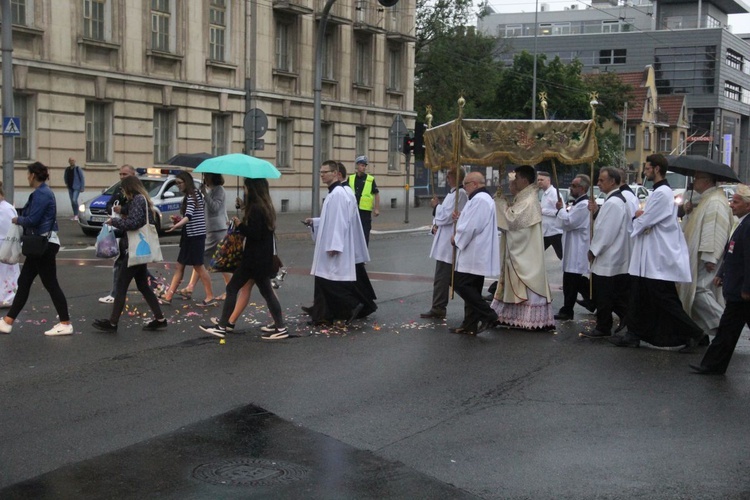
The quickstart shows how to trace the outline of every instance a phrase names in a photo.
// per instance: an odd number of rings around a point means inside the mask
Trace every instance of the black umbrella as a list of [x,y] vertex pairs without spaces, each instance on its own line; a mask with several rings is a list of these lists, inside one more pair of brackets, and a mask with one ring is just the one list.
[[741,182],[736,173],[727,165],[703,156],[695,155],[670,155],[666,157],[669,165],[668,170],[688,176],[694,176],[696,172],[701,172],[710,174],[716,177],[717,180],[731,182]]
[[214,157],[214,155],[208,153],[202,152],[204,153],[182,154],[178,154],[169,159],[166,163],[170,165],[187,167],[190,168],[195,168],[199,166],[204,160],[209,159]]

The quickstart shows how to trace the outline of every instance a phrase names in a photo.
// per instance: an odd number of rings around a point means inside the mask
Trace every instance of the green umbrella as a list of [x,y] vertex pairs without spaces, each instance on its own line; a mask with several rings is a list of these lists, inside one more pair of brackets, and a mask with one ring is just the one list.
[[220,156],[204,160],[195,170],[195,172],[204,173],[211,173],[227,175],[231,175],[248,178],[264,178],[275,179],[280,178],[281,174],[277,168],[268,161],[244,154],[237,153]]

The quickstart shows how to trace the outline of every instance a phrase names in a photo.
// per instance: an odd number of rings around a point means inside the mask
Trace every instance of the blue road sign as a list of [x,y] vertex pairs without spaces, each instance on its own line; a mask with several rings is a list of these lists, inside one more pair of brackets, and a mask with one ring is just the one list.
[[5,136],[19,136],[21,133],[21,126],[19,117],[3,117],[2,134]]

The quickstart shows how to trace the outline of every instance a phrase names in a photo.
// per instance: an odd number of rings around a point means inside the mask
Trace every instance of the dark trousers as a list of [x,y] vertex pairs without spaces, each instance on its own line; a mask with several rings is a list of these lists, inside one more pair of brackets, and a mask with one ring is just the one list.
[[336,281],[330,280],[316,276],[315,281],[316,292],[321,295],[325,305],[325,317],[313,317],[314,321],[326,320],[331,322],[337,319],[349,319],[353,311],[360,303],[364,303],[364,299],[358,291],[356,281]]
[[363,230],[363,231],[367,246],[369,247],[369,242],[370,234],[372,223],[372,213],[371,211],[359,209],[359,213]]
[[44,254],[37,257],[30,256],[26,258],[17,281],[17,291],[12,304],[7,315],[10,319],[15,319],[24,307],[28,299],[31,287],[38,274],[45,289],[49,294],[61,322],[70,320],[66,298],[59,284],[56,274],[56,255],[60,248],[58,244],[49,243]]
[[626,316],[628,307],[630,275],[624,274],[609,277],[592,274],[593,298],[597,308],[596,315],[596,330],[606,333],[611,333],[613,325],[612,313],[617,314],[623,321]]
[[110,318],[110,323],[117,325],[125,306],[127,293],[131,281],[135,280],[137,288],[154,314],[156,319],[160,319],[164,318],[158,299],[149,284],[147,265],[143,264],[130,267],[127,267],[127,253],[123,256],[118,257],[117,261],[122,261],[118,275],[118,281],[115,288],[113,306]]
[[703,336],[703,332],[687,314],[684,310],[676,290],[675,282],[632,276],[627,321],[628,332],[653,345],[664,347],[673,347],[687,344],[689,339],[699,340]]
[[[344,314],[347,307],[352,308],[362,303],[363,307],[357,317],[362,319],[377,310],[377,306],[374,301],[378,298],[377,297],[368,276],[364,263],[357,263],[355,266],[357,279],[354,285],[354,289],[351,289],[347,286],[344,287],[349,293],[354,294],[355,300],[347,300],[341,313],[341,305],[333,307],[339,307],[339,312],[333,311],[329,308],[326,296],[321,285],[321,279],[316,278],[314,288],[314,300],[310,315],[314,322],[327,321],[332,321],[335,319],[345,319],[344,316],[338,316]],[[339,295],[335,291],[336,287],[343,282],[331,282],[326,285],[330,294]],[[351,310],[349,316],[345,316],[348,320],[351,314]]]
[[[121,260],[118,256],[113,265],[113,285],[110,294],[113,298],[115,296],[119,280],[123,270],[127,268],[127,258]],[[147,269],[146,271],[149,282],[149,286],[154,290],[158,285],[158,281],[154,275]]]
[[445,315],[449,299],[449,289],[451,284],[452,264],[437,260],[436,262],[433,289],[433,297],[432,301],[431,312]]
[[483,298],[482,293],[484,282],[484,276],[475,275],[467,273],[454,272],[454,284],[455,292],[465,301],[464,314],[464,318],[461,327],[470,330],[476,330],[479,321],[492,322],[497,320],[497,314]]
[[744,301],[734,301],[730,302],[726,302],[726,307],[721,317],[716,335],[703,357],[701,364],[705,368],[722,373],[726,371],[744,326],[750,327],[750,302]]
[[544,247],[545,251],[551,244],[558,258],[558,259],[562,260],[563,255],[562,238],[562,234],[555,234],[557,235],[548,236],[544,237]]
[[575,303],[579,293],[583,298],[585,300],[590,300],[590,287],[588,277],[580,274],[564,272],[563,275],[563,291],[564,301],[563,306],[559,312],[573,316]]
[[[249,265],[244,266],[241,264],[247,260],[243,259],[240,263],[240,267],[234,272],[226,287],[226,296],[219,325],[226,326],[233,311],[236,305],[238,293],[241,289],[251,278],[253,271]],[[266,303],[274,322],[275,327],[279,328],[285,326],[281,306],[272,286],[270,276],[265,278],[255,279],[254,283]]]

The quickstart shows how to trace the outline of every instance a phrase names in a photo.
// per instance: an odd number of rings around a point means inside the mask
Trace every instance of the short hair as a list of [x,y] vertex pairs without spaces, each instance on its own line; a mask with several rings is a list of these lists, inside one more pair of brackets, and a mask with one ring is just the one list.
[[28,171],[34,175],[35,179],[39,182],[44,182],[49,179],[49,174],[48,167],[37,161],[32,163],[27,166]]
[[523,165],[516,168],[515,171],[516,175],[521,177],[527,180],[531,184],[536,181],[536,173],[532,167],[528,165]]
[[646,162],[650,163],[652,166],[659,167],[660,175],[662,176],[666,176],[668,165],[668,161],[664,155],[657,153],[650,155],[646,157]]
[[589,189],[591,185],[591,181],[589,176],[585,174],[580,174],[576,175],[576,178],[580,179],[582,187],[584,187],[586,191],[587,190]]
[[614,180],[616,184],[620,185],[622,177],[621,178],[620,169],[613,167],[606,166],[600,169],[599,174],[603,173],[607,173],[609,177]]
[[347,171],[345,165],[341,162],[337,162],[337,163],[339,174],[342,178],[346,179],[347,177]]
[[327,160],[322,163],[322,166],[324,166],[328,167],[328,171],[336,172],[340,169],[338,169],[338,164],[336,161],[332,160]]
[[537,176],[546,177],[551,177],[549,172],[541,170],[540,170],[536,172]]
[[136,175],[137,172],[133,166],[129,164],[123,164],[119,169],[119,170],[126,169],[130,172],[131,175]]
[[735,194],[739,195],[745,203],[750,203],[750,187],[744,184],[738,184],[736,189]]
[[625,173],[624,169],[616,167],[605,167],[607,168],[611,168],[615,170],[619,175],[620,179],[617,184],[620,184],[627,181],[626,173]]
[[[463,168],[459,168],[458,171],[457,185],[459,185],[460,186],[464,179],[466,175],[465,170],[464,172]],[[454,175],[455,177],[456,171],[455,169],[447,169],[447,171],[446,176],[450,175]]]
[[215,186],[223,186],[225,182],[225,181],[222,174],[214,173],[208,173],[208,172],[204,174],[206,178],[206,180],[210,180],[211,184]]

